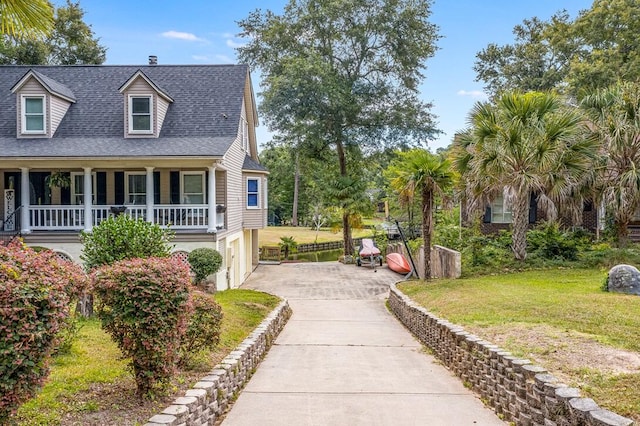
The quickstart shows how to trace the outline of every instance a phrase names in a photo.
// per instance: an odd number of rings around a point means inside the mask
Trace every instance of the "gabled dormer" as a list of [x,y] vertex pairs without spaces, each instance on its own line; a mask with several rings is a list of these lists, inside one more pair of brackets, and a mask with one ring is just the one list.
[[60,123],[71,105],[76,102],[73,92],[64,85],[35,70],[29,70],[11,89],[12,93],[16,94],[17,109],[17,138],[52,138]]
[[119,90],[124,96],[124,134],[125,138],[142,138],[146,137],[155,138],[159,136],[165,116],[170,104],[173,100],[170,95],[156,84],[140,70],[139,70],[121,86]]

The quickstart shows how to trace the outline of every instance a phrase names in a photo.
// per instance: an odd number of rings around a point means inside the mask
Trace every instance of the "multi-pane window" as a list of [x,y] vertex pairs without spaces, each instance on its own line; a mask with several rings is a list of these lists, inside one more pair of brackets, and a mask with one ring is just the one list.
[[127,174],[126,185],[126,199],[128,204],[133,204],[142,205],[146,204],[146,174],[135,174],[131,173]]
[[152,96],[130,96],[129,101],[129,129],[131,133],[153,133],[152,122]]
[[182,172],[182,198],[184,204],[205,204],[205,176],[204,172]]
[[[84,204],[84,173],[71,173],[71,200],[72,204],[79,205]],[[92,172],[92,204],[95,204],[96,198],[96,174]]]
[[259,203],[259,179],[255,178],[247,178],[247,208],[259,208],[260,204]]
[[22,99],[22,108],[23,112],[22,129],[23,133],[35,133],[40,134],[45,133],[45,113],[44,96],[24,96]]
[[510,205],[506,202],[503,196],[497,196],[491,204],[491,223],[512,223],[512,213]]

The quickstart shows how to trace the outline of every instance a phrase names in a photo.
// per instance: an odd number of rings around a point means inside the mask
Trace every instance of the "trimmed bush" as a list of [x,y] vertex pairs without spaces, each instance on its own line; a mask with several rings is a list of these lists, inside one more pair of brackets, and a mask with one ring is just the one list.
[[111,336],[126,358],[131,358],[130,364],[133,370],[137,387],[137,394],[141,397],[151,396],[156,385],[163,384],[173,375],[179,353],[180,341],[186,330],[188,319],[191,313],[191,307],[189,297],[190,277],[187,265],[177,260],[151,257],[153,258],[123,260],[97,269],[93,274],[95,292],[99,298],[98,315],[102,322],[102,326]]
[[38,253],[16,241],[6,246],[0,244],[0,424],[4,424],[20,405],[35,394],[48,374],[48,364],[52,353],[56,348],[59,340],[58,333],[64,325],[69,313],[69,302],[71,297],[82,291],[87,282],[86,277],[80,267],[71,263],[61,261],[51,250]]
[[222,256],[217,250],[210,248],[197,248],[190,252],[188,256],[188,261],[195,276],[196,283],[200,284],[206,277],[219,271],[222,264]]
[[205,349],[213,350],[219,344],[221,329],[221,324],[223,316],[221,306],[214,300],[213,296],[205,294],[201,292],[196,291],[192,293],[192,300],[193,312],[190,318],[186,332],[182,339],[181,348],[181,360],[182,364],[186,364],[192,356]]
[[110,217],[103,221],[90,232],[81,232],[81,239],[84,245],[81,256],[87,270],[103,265],[109,264],[126,259],[156,257],[169,257],[172,249],[170,242],[174,234],[169,230],[140,219],[134,219],[124,214],[116,217]]

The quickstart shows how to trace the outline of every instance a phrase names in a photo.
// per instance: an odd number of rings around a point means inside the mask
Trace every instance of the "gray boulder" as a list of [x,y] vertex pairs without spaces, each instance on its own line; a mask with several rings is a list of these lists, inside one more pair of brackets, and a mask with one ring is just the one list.
[[630,265],[620,264],[622,265],[617,265],[610,269],[607,286],[608,290],[612,292],[615,292],[640,295],[640,271],[635,267]]

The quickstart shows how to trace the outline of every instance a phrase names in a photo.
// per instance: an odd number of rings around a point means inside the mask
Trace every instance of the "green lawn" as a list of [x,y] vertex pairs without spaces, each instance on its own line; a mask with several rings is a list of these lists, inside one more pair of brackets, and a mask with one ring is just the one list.
[[196,371],[183,371],[178,374],[164,397],[141,405],[134,398],[135,384],[125,361],[120,359],[120,351],[101,328],[98,319],[83,321],[79,337],[69,354],[56,357],[52,365],[51,373],[45,385],[37,397],[23,405],[18,412],[18,420],[20,425],[92,424],[144,424],[148,418],[160,411],[174,398],[173,394],[181,392],[211,368],[239,344],[278,304],[280,300],[273,296],[255,291],[234,289],[216,293],[215,299],[222,306],[223,314],[221,341],[215,352],[201,359]]
[[[316,231],[308,227],[274,226],[270,226],[259,231],[259,245],[262,246],[268,245],[273,246],[277,246],[281,237],[293,237],[298,244],[311,243],[316,242]],[[343,241],[342,231],[334,232],[327,228],[322,228],[317,235],[317,243],[337,241]],[[367,228],[353,229],[353,237],[355,238],[372,235],[372,230]]]
[[[399,286],[402,291],[435,314],[460,325],[488,340],[500,339],[499,345],[519,356],[534,358],[548,369],[559,368],[558,373],[565,376],[601,405],[619,413],[640,420],[640,370],[619,374],[606,371],[606,361],[601,369],[594,364],[579,367],[581,359],[573,359],[570,366],[558,364],[559,354],[564,351],[570,357],[588,360],[590,356],[598,356],[596,348],[618,348],[640,355],[640,297],[604,292],[600,290],[606,273],[598,270],[556,269],[452,280],[436,280],[431,283],[417,282],[405,283]],[[582,354],[573,350],[576,345],[584,346]]]

